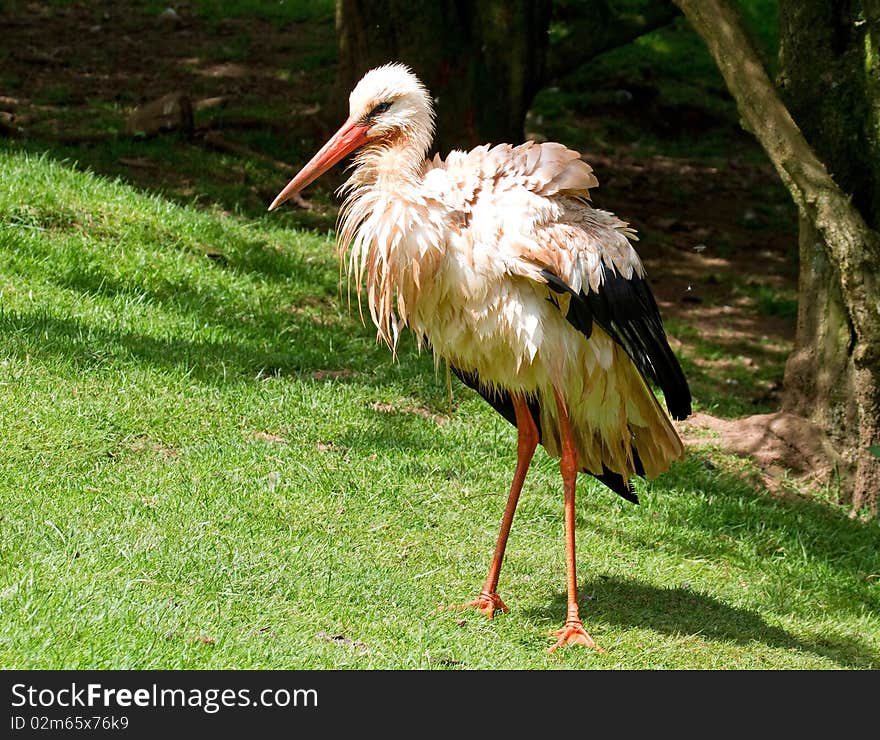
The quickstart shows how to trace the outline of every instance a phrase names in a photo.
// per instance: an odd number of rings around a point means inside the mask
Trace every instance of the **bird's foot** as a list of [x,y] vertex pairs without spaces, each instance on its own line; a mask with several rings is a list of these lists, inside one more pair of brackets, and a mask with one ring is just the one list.
[[451,610],[469,608],[473,607],[477,609],[491,620],[498,609],[506,614],[509,610],[497,593],[482,590],[476,600],[458,605],[452,605],[447,608]]
[[550,635],[558,638],[556,643],[547,649],[547,652],[551,653],[555,652],[558,648],[570,645],[583,645],[591,648],[600,653],[604,654],[607,652],[600,647],[586,631],[581,623],[580,619],[569,619],[566,623],[563,628],[549,633]]

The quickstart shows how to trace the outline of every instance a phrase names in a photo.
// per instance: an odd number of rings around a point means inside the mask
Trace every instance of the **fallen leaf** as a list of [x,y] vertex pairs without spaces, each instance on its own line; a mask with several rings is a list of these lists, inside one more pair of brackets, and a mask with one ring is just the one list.
[[345,452],[345,448],[339,446],[332,443],[319,442],[316,446],[319,451],[324,452]]
[[454,659],[447,655],[433,657],[428,653],[428,663],[450,667],[461,666],[462,662]]
[[422,406],[407,406],[402,409],[402,411],[415,414],[427,419],[429,419],[440,425],[444,424],[449,419],[442,415],[433,413],[428,409]]
[[263,441],[273,443],[284,444],[288,442],[284,437],[268,432],[259,431],[254,433],[254,438]]
[[380,413],[407,413],[414,414],[433,421],[439,425],[441,425],[448,421],[448,417],[434,413],[426,407],[417,405],[410,405],[402,407],[397,407],[391,404],[376,402],[370,405],[372,409]]
[[317,634],[318,639],[324,640],[342,646],[352,647],[359,652],[367,655],[370,651],[367,645],[361,641],[356,641],[349,638],[343,634],[330,634],[324,631],[322,631]]
[[179,451],[172,447],[160,443],[153,440],[147,435],[140,435],[128,443],[128,449],[136,453],[142,453],[149,450],[161,456],[166,459],[171,459],[179,456]]

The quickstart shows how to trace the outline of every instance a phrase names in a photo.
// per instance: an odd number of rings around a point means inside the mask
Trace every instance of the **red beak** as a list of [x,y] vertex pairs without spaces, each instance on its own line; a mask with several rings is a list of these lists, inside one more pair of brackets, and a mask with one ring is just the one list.
[[270,205],[268,211],[273,210],[319,177],[346,156],[367,142],[366,133],[369,126],[348,120],[327,142],[277,196]]

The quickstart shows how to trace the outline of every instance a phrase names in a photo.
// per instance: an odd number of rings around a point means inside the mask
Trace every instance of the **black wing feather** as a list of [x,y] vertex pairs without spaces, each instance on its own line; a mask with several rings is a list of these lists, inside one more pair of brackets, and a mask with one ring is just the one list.
[[558,294],[567,293],[572,297],[566,319],[589,339],[594,322],[625,350],[644,378],[653,381],[663,391],[670,414],[677,420],[686,419],[691,413],[691,394],[684,374],[668,343],[657,304],[646,280],[636,275],[628,279],[602,266],[602,278],[597,292],[592,291],[575,293],[558,275],[546,269],[541,271],[551,289]]
[[[508,391],[501,389],[495,390],[487,388],[482,384],[477,372],[465,372],[455,367],[450,364],[450,369],[464,384],[478,392],[495,410],[509,422],[516,427],[516,415],[511,396]],[[603,473],[598,475],[584,469],[582,472],[589,473],[613,491],[629,501],[638,504],[639,500],[631,484],[625,481],[622,475],[611,471],[603,465]],[[535,398],[528,398],[527,403],[541,440],[540,409],[540,402]],[[637,474],[644,475],[644,469],[637,452],[633,447],[633,454]]]
[[[493,390],[485,387],[476,372],[466,372],[449,364],[451,371],[466,385],[476,391],[502,416],[513,425],[517,426],[515,410],[510,393],[505,390]],[[539,442],[542,438],[542,432],[540,422],[540,405],[536,398],[528,398],[527,403],[539,435]]]

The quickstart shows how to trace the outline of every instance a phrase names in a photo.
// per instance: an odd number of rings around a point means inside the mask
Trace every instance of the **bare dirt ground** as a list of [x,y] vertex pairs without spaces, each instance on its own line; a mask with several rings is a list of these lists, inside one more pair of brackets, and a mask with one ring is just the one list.
[[[184,196],[192,193],[194,176],[142,156],[89,160],[89,151],[123,129],[125,116],[138,105],[179,89],[201,107],[223,109],[224,117],[211,124],[266,157],[278,157],[259,141],[294,142],[307,153],[335,126],[333,96],[333,22],[278,25],[248,18],[200,19],[178,4],[173,14],[148,13],[137,3],[99,2],[62,4],[23,2],[9,4],[1,16],[0,135],[15,145],[80,146],[76,155],[90,168],[126,178],[138,186]],[[779,409],[783,366],[793,341],[797,274],[796,215],[785,190],[748,135],[742,134],[724,155],[711,160],[657,155],[640,158],[623,144],[610,153],[593,153],[588,142],[564,142],[581,149],[601,180],[593,202],[627,220],[641,233],[640,249],[675,347],[682,353],[701,413],[687,425],[692,441],[711,435],[730,450],[755,458],[766,472],[768,482],[790,474],[808,476],[816,466],[804,465],[818,448],[814,430],[786,426],[787,444],[769,444],[784,425],[771,413]],[[215,175],[240,188],[241,201],[260,208],[284,179],[280,174],[273,184],[250,181],[243,162],[240,173],[227,166]],[[332,224],[331,200],[314,198],[314,208]]]

